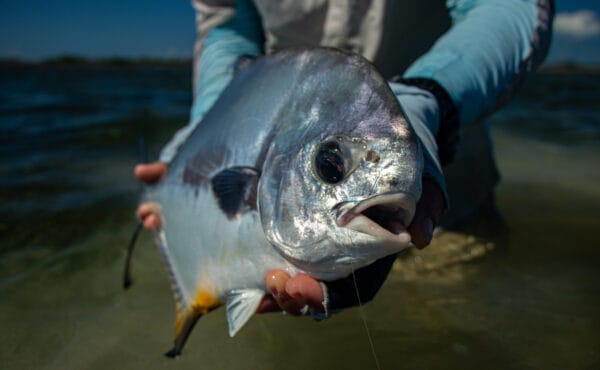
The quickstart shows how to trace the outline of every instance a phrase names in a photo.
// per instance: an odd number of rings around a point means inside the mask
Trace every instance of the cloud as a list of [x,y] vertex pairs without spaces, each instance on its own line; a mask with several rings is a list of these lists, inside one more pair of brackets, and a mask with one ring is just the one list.
[[569,36],[577,38],[588,38],[600,35],[600,20],[593,11],[587,10],[582,10],[571,13],[566,12],[562,13],[558,13],[555,17],[554,24],[554,30],[556,34],[561,35]]

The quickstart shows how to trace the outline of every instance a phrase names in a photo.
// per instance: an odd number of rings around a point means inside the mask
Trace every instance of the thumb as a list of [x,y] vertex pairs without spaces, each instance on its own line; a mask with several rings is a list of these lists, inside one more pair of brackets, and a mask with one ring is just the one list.
[[420,249],[425,248],[432,240],[434,227],[435,229],[443,212],[445,203],[443,194],[435,181],[428,178],[424,178],[422,195],[416,207],[415,215],[412,222],[408,228],[413,244]]

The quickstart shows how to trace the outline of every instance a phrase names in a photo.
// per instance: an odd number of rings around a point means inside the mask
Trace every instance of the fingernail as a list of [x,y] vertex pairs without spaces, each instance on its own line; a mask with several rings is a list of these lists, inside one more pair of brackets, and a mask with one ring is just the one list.
[[279,297],[279,293],[276,288],[275,289],[274,287],[270,289],[272,296],[277,299]]

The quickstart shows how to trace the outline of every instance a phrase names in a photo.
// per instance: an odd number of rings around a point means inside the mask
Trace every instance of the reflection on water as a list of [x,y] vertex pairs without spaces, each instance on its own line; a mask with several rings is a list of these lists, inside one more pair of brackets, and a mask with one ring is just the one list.
[[[187,71],[145,73],[134,78],[129,70],[124,99],[149,89],[166,101],[161,106],[179,107],[178,113],[161,116],[151,110],[156,98],[140,97],[134,110],[116,110],[123,117],[104,121],[103,115],[88,117],[68,130],[57,128],[70,123],[51,124],[42,137],[22,127],[24,121],[43,125],[44,113],[17,113],[6,95],[0,95],[3,134],[10,133],[11,141],[4,142],[0,182],[0,253],[0,367],[8,369],[204,368],[215,369],[362,369],[375,367],[361,315],[366,319],[382,369],[591,369],[600,367],[600,256],[596,234],[600,226],[600,171],[597,167],[600,151],[596,130],[574,146],[571,127],[567,136],[536,135],[537,129],[515,127],[520,120],[535,120],[541,92],[544,81],[553,86],[559,76],[539,81],[496,118],[495,144],[503,179],[496,198],[510,231],[486,237],[443,231],[428,249],[410,252],[397,261],[390,277],[374,301],[359,309],[347,310],[324,322],[275,314],[256,316],[234,339],[228,338],[224,310],[218,310],[200,320],[179,360],[172,361],[161,356],[171,345],[173,330],[173,301],[158,255],[148,235],[144,235],[134,257],[134,286],[125,293],[120,286],[124,249],[134,225],[133,214],[137,186],[129,171],[136,159],[135,141],[140,132],[146,133],[152,153],[185,116],[188,104],[169,99],[187,90]],[[599,116],[596,103],[574,104],[570,121]],[[35,98],[35,103],[54,113],[66,103],[52,94]],[[56,122],[90,114],[88,109],[71,113],[68,108]],[[122,91],[106,82],[98,87],[98,94]],[[121,86],[122,75],[112,83]],[[570,103],[555,109],[567,111]],[[22,104],[34,104],[21,96]],[[579,88],[586,81],[574,80]]]

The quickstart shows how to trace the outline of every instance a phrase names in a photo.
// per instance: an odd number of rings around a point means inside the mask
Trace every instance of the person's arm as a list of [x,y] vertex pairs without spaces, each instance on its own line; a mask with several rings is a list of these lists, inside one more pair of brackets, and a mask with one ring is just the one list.
[[[550,45],[554,4],[553,0],[447,0],[446,4],[453,24],[448,32],[439,39],[428,52],[415,61],[406,71],[403,77],[405,83],[429,90],[429,86],[435,84],[444,89],[451,98],[458,113],[457,124],[462,125],[472,123],[489,114],[503,105],[512,97],[527,75],[543,62],[546,56]],[[430,129],[434,135],[448,130],[443,119],[441,125],[429,124]]]
[[[550,42],[554,5],[552,0],[448,0],[446,4],[452,19],[452,26],[429,51],[417,60],[397,83],[390,84],[423,146],[425,157],[424,175],[436,184],[448,203],[441,166],[451,161],[460,125],[472,123],[506,103],[523,81],[526,75],[541,63],[547,54]],[[327,284],[329,308],[333,310],[358,304],[357,293],[363,303],[373,298],[385,280],[395,257],[388,257],[357,271],[356,275]],[[425,229],[429,219],[435,225],[440,214],[439,203],[424,199],[437,193],[430,189],[426,195],[425,191],[411,227]]]
[[206,1],[194,0],[193,4],[196,11],[197,31],[197,39],[194,52],[193,103],[190,116],[189,124],[178,131],[167,145],[162,150],[159,158],[160,162],[169,163],[176,154],[178,149],[212,106],[233,77],[236,63],[243,56],[256,56],[263,52],[264,37],[261,20],[251,0],[221,1],[211,1],[209,6]]

